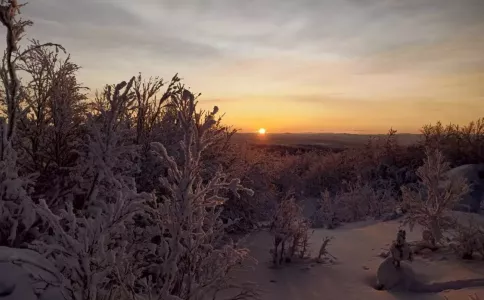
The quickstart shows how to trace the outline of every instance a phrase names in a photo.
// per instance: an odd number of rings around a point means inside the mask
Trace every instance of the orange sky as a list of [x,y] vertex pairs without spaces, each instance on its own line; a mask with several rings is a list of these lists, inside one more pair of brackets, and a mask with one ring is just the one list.
[[59,0],[33,1],[22,12],[36,23],[27,36],[63,44],[72,55],[72,59],[83,67],[79,75],[80,80],[93,90],[105,84],[127,79],[141,71],[147,76],[158,75],[168,79],[177,72],[194,92],[201,92],[200,105],[208,109],[217,104],[226,114],[225,122],[245,131],[254,132],[262,126],[270,132],[386,132],[391,126],[401,132],[417,132],[422,124],[440,122],[466,123],[484,115],[484,0],[323,0],[319,1],[259,0],[208,0],[204,1],[144,0],[131,1]]

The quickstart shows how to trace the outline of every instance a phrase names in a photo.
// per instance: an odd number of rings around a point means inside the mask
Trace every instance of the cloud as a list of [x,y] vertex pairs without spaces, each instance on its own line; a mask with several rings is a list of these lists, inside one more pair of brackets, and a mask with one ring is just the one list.
[[418,44],[399,48],[392,51],[382,52],[365,58],[360,61],[361,72],[365,73],[408,72],[424,72],[428,74],[459,73],[459,74],[469,72],[484,71],[484,57],[482,54],[484,50],[484,39],[474,31],[470,33],[446,39],[445,41],[434,43]]
[[218,60],[221,55],[238,58],[261,58],[279,56],[307,56],[321,59],[358,58],[417,44],[438,42],[474,27],[484,29],[481,16],[484,12],[484,3],[480,0],[410,0],[406,1],[386,0],[304,0],[296,2],[287,0],[260,0],[240,1],[236,0],[178,1],[140,0],[136,1],[116,0],[107,1],[44,0],[32,2],[24,12],[39,23],[36,32],[46,37],[65,39],[77,50],[94,47],[108,51],[120,47],[130,47],[133,52],[144,51],[156,57],[167,59],[177,58],[186,59],[191,56],[200,60]]
[[81,1],[73,0],[41,0],[31,2],[23,9],[22,13],[30,16],[37,20],[46,20],[51,22],[55,22],[64,26],[73,27],[84,24],[90,24],[96,26],[127,26],[125,25],[135,26],[142,25],[141,21],[136,15],[125,9],[121,6],[117,5],[117,1],[107,1],[85,0]]
[[134,56],[142,52],[148,52],[153,55],[163,56],[169,58],[177,57],[184,58],[192,56],[205,57],[212,55],[217,55],[217,49],[205,43],[197,43],[180,36],[171,35],[156,27],[149,27],[142,17],[121,6],[115,1],[104,1],[47,0],[35,2],[27,7],[26,13],[37,23],[32,32],[37,36],[39,35],[46,39],[59,40],[71,46],[71,51],[81,52],[86,51],[115,51],[121,49],[129,49]]
[[484,3],[479,0],[417,0],[401,1],[379,0],[370,1],[328,0],[319,1],[309,0],[298,1],[280,0],[241,1],[235,0],[191,1],[146,1],[120,2],[124,7],[152,24],[161,24],[168,30],[198,41],[203,40],[239,55],[254,55],[271,51],[283,53],[302,51],[306,54],[332,55],[353,57],[366,55],[380,51],[385,51],[410,44],[434,42],[459,33],[473,26],[482,26],[482,14],[484,10]]
[[[239,127],[248,127],[267,118],[274,127],[288,128],[276,124],[294,118],[290,126],[300,127],[321,126],[328,127],[343,126],[345,122],[351,123],[351,128],[384,127],[391,121],[387,115],[398,114],[398,124],[426,123],[426,117],[465,121],[484,112],[474,104],[483,99],[484,61],[484,40],[481,36],[484,31],[484,1],[480,0],[256,0],[135,0],[36,0],[21,10],[37,24],[26,33],[31,37],[63,44],[82,67],[79,79],[92,88],[126,79],[140,71],[148,75],[160,75],[167,78],[178,72],[192,89],[203,94],[200,104],[210,106],[216,102]],[[257,117],[243,117],[254,112]],[[319,121],[322,115],[328,121]]]

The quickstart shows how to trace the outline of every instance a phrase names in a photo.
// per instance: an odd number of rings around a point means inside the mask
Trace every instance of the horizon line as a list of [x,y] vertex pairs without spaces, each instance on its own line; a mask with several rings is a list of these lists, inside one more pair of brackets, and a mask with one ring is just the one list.
[[[389,132],[375,133],[371,133],[339,132],[314,132],[308,131],[310,132],[266,132],[265,135],[278,134],[336,134],[357,135],[387,135],[388,133]],[[238,133],[243,134],[253,134],[258,135],[260,134],[256,131],[237,131],[236,134]],[[423,133],[417,133],[403,132],[401,133],[397,132],[396,135],[420,135]]]

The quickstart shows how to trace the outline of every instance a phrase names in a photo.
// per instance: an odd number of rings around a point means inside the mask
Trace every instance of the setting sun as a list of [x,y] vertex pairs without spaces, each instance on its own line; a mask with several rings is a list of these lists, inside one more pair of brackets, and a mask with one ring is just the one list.
[[258,132],[260,135],[264,135],[266,132],[265,128],[260,128],[258,131]]

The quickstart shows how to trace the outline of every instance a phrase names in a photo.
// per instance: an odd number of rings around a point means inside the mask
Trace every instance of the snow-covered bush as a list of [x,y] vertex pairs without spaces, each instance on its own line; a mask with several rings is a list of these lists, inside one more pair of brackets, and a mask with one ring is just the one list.
[[232,177],[240,178],[242,185],[250,187],[254,192],[255,196],[251,197],[243,194],[238,199],[231,194],[224,195],[228,198],[224,205],[224,209],[221,216],[224,220],[238,220],[226,229],[231,231],[240,232],[247,232],[258,227],[259,223],[269,221],[271,217],[270,212],[276,206],[277,192],[274,182],[279,173],[276,160],[279,158],[261,150],[252,148],[246,145],[231,145],[227,152],[220,156],[225,156],[228,161],[226,172]]
[[458,255],[464,259],[472,259],[474,254],[474,253],[478,253],[484,260],[484,227],[480,224],[472,217],[462,222],[456,222],[456,226],[454,228],[454,232],[451,247]]
[[89,114],[85,124],[86,134],[83,141],[79,141],[78,150],[80,157],[77,165],[70,174],[76,183],[73,189],[75,209],[83,209],[89,207],[96,197],[102,197],[106,202],[116,201],[118,195],[111,193],[126,187],[131,190],[137,190],[134,179],[137,169],[136,160],[138,156],[138,148],[130,142],[134,134],[127,124],[126,111],[128,111],[132,102],[131,88],[134,81],[134,76],[130,81],[106,86],[103,92],[97,95],[96,99],[97,103],[106,103],[96,107],[96,114]]
[[329,229],[333,229],[338,226],[341,221],[339,216],[339,209],[337,201],[335,196],[332,196],[330,192],[326,189],[321,195],[320,199],[318,199],[317,208],[311,219],[312,223],[312,227],[318,228],[319,227],[323,227]]
[[324,260],[329,259],[336,259],[327,249],[334,237],[330,236],[325,236],[327,237],[324,237],[319,250],[318,256],[316,257],[316,261],[320,263],[324,262]]
[[77,81],[76,76],[80,67],[71,61],[69,56],[63,57],[59,51],[64,49],[58,46],[54,49],[50,47],[42,47],[37,40],[27,47],[26,53],[19,58],[19,69],[26,79],[23,85],[20,106],[26,108],[28,112],[19,116],[16,147],[19,152],[20,172],[24,174],[38,173],[38,177],[35,183],[35,188],[32,197],[36,200],[43,197],[51,205],[62,205],[66,191],[71,183],[69,179],[70,169],[76,165],[78,157],[77,153],[78,141],[82,139],[86,110],[84,90]]
[[281,201],[275,210],[270,229],[271,232],[274,237],[274,247],[271,251],[273,256],[273,262],[276,266],[280,264],[285,260],[291,260],[297,253],[301,257],[307,256],[306,255],[310,222],[304,217],[301,206],[297,204],[294,196],[289,192]]
[[386,187],[384,182],[377,187],[372,186],[370,183],[357,181],[356,183],[347,183],[344,189],[338,194],[336,198],[340,211],[340,221],[349,222],[358,221],[368,217],[380,218],[385,214],[391,212],[395,209],[396,201],[395,196],[393,193],[392,186],[387,185]]
[[379,219],[395,210],[397,203],[396,196],[390,183],[382,180],[372,183],[359,180],[354,183],[345,182],[341,190],[332,194],[327,190],[322,193],[318,203],[318,208],[312,217],[313,226],[323,226],[331,229],[343,222],[353,222],[363,220],[369,217]]
[[97,199],[96,204],[105,207],[91,208],[93,212],[86,216],[77,216],[71,204],[67,206],[67,210],[63,210],[56,214],[51,211],[43,199],[37,210],[42,219],[51,227],[51,234],[33,243],[32,248],[36,250],[54,262],[55,266],[63,273],[63,287],[66,291],[67,299],[83,300],[106,299],[134,299],[133,292],[134,283],[141,274],[139,269],[132,267],[136,262],[130,250],[133,246],[132,241],[126,239],[126,231],[135,229],[133,225],[133,216],[143,211],[143,198],[135,199],[129,196],[124,195],[123,191],[117,190],[118,197],[116,203],[107,203]]
[[483,150],[484,146],[484,118],[480,118],[466,125],[462,126],[455,124],[444,125],[440,122],[423,126],[421,130],[423,137],[421,143],[425,148],[437,149],[443,152],[443,153],[451,165],[453,167],[465,164],[469,164],[484,163],[484,154]]
[[134,217],[145,212],[145,202],[151,199],[148,194],[137,194],[134,178],[129,176],[133,161],[130,156],[135,152],[135,148],[125,144],[126,130],[123,115],[130,100],[130,89],[134,78],[129,83],[123,82],[113,87],[108,85],[99,99],[107,102],[105,107],[99,107],[99,114],[90,116],[86,122],[87,132],[85,141],[79,149],[80,156],[79,163],[73,174],[77,184],[71,195],[63,204],[64,208],[52,210],[43,198],[35,209],[48,230],[33,243],[32,248],[38,251],[53,262],[64,276],[64,286],[69,299],[83,300],[129,298],[133,298],[134,283],[141,274],[140,268],[136,268],[133,259],[140,258],[133,255],[135,223]]
[[411,230],[416,223],[422,226],[432,234],[434,243],[440,243],[443,236],[443,232],[452,227],[455,222],[448,213],[469,191],[469,186],[464,178],[460,178],[452,180],[447,178],[446,173],[450,168],[443,155],[439,150],[428,150],[426,158],[423,165],[416,171],[420,181],[416,187],[410,187],[406,186],[402,187],[402,191],[403,201],[402,206],[408,211],[404,223],[409,225]]
[[[154,77],[145,80],[140,73],[134,80],[133,89],[133,95],[134,101],[132,109],[129,127],[134,128],[135,132],[134,137],[134,143],[139,146],[139,156],[137,162],[139,169],[136,175],[136,182],[138,191],[146,192],[150,192],[154,191],[158,194],[165,194],[160,189],[159,176],[165,176],[167,166],[164,166],[158,156],[152,154],[150,143],[157,141],[163,144],[167,148],[169,153],[173,155],[180,152],[179,143],[179,138],[181,135],[181,128],[176,123],[176,114],[169,105],[172,94],[182,92],[176,87],[180,79],[176,74],[168,84],[162,78]],[[162,90],[166,85],[166,90]]]
[[208,294],[213,293],[227,284],[231,270],[248,258],[248,250],[239,247],[224,231],[224,225],[220,217],[225,199],[219,195],[221,191],[228,190],[238,196],[240,192],[252,194],[252,191],[241,186],[239,179],[229,179],[220,171],[207,181],[202,179],[202,154],[216,139],[210,130],[216,123],[215,118],[218,108],[208,113],[197,112],[196,107],[197,102],[195,96],[184,88],[183,92],[172,95],[171,102],[177,114],[183,134],[180,144],[182,151],[182,161],[178,161],[167,153],[167,149],[160,143],[152,143],[153,150],[168,164],[168,176],[160,179],[163,187],[168,191],[167,195],[159,199],[151,211],[152,225],[147,227],[145,232],[152,240],[153,257],[151,261],[150,274],[158,299],[200,299]]
[[19,7],[15,1],[9,1],[1,0],[0,5],[0,21],[7,30],[7,45],[0,69],[0,76],[2,83],[1,98],[6,118],[1,118],[0,123],[0,239],[0,245],[17,246],[25,246],[24,242],[30,240],[30,231],[35,221],[35,213],[32,208],[33,204],[29,194],[35,176],[20,176],[18,165],[18,152],[14,147],[19,116],[25,114],[25,110],[21,110],[19,106],[21,91],[21,84],[17,74],[18,68],[18,60],[23,55],[19,53],[19,45],[24,29],[32,22],[18,20],[17,15]]

